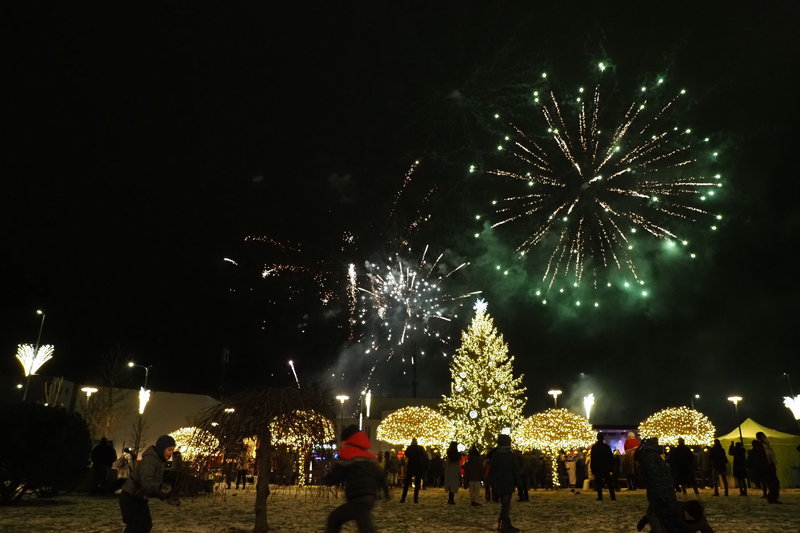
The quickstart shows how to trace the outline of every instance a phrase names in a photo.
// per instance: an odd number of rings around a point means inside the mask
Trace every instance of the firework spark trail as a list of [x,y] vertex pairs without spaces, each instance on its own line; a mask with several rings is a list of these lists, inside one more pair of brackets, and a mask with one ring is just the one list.
[[349,324],[349,331],[348,340],[352,340],[354,336],[355,315],[357,302],[357,276],[355,264],[351,263],[348,266],[347,280],[348,278],[348,294]]
[[[656,97],[645,86],[616,122],[600,108],[601,94],[599,82],[588,100],[579,95],[574,106],[560,103],[553,90],[540,103],[539,92],[534,92],[548,134],[538,142],[514,123],[506,124],[516,135],[505,137],[509,152],[522,169],[497,168],[487,172],[509,179],[526,182],[532,192],[505,197],[495,211],[502,216],[492,227],[513,223],[530,225],[529,233],[516,248],[524,257],[534,245],[552,246],[542,280],[550,290],[559,277],[571,277],[577,287],[589,272],[596,278],[613,264],[638,279],[632,244],[624,233],[635,233],[637,227],[656,239],[686,241],[678,237],[678,230],[672,227],[675,222],[690,224],[712,213],[694,204],[714,195],[713,189],[722,186],[718,175],[711,179],[695,170],[699,163],[700,154],[690,130],[664,125],[665,115],[685,91],[672,97],[653,114],[648,115],[649,101]],[[600,133],[603,122],[609,126],[610,135]],[[574,122],[569,119],[567,109],[574,109]]]

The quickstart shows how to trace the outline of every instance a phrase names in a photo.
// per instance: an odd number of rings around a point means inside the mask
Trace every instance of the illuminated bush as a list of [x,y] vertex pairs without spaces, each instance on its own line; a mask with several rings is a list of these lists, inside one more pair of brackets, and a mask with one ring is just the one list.
[[660,445],[676,445],[679,438],[684,438],[686,445],[696,445],[711,446],[713,442],[716,429],[709,419],[703,414],[687,407],[677,407],[675,408],[667,408],[652,415],[640,424],[639,429],[640,435],[645,438],[652,437],[658,437]]
[[515,447],[541,450],[550,453],[556,453],[561,449],[587,447],[595,441],[596,434],[591,424],[585,417],[566,409],[549,409],[535,414],[525,419],[512,430],[512,441]]
[[196,458],[215,454],[219,448],[219,440],[209,432],[196,427],[184,427],[169,433],[176,440],[176,448],[181,454],[184,460],[192,460]]
[[427,407],[405,407],[394,412],[384,418],[377,429],[377,438],[382,441],[398,445],[409,445],[412,438],[416,438],[419,445],[424,446],[441,446],[446,445],[453,439],[454,429],[452,422],[438,412]]

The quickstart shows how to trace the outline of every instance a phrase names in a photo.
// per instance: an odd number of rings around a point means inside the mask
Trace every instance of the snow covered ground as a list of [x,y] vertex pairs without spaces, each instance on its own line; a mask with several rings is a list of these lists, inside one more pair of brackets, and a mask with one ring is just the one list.
[[[595,501],[595,494],[590,492],[574,494],[564,490],[531,492],[531,502],[512,502],[512,519],[523,532],[632,532],[646,507],[644,490],[619,493],[617,501]],[[398,502],[400,491],[393,488],[391,501],[379,502],[373,513],[378,530],[382,533],[472,533],[496,530],[498,504],[487,504],[477,507],[470,507],[467,492],[462,489],[457,496],[457,505],[448,505],[442,488],[421,491],[420,504]],[[79,495],[65,495],[50,499],[29,498],[10,506],[0,507],[0,532],[29,533],[64,532],[87,533],[121,532],[123,528],[116,498]],[[156,500],[150,503],[154,521],[153,533],[239,533],[252,530],[254,493],[250,487],[244,491],[231,491],[184,500],[180,507],[173,507]],[[772,533],[800,531],[800,489],[781,490],[782,505],[768,505],[756,490],[747,498],[736,495],[715,498],[707,488],[699,496],[706,506],[710,522],[718,533]],[[334,489],[310,487],[304,489],[276,487],[268,502],[269,525],[279,532],[322,532],[328,512],[342,502]],[[356,532],[351,523],[344,531]]]

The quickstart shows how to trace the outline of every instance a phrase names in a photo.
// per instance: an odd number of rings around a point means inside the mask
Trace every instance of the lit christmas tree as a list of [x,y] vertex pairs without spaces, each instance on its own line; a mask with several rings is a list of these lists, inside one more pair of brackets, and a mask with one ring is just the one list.
[[522,376],[513,378],[513,356],[508,355],[508,346],[494,326],[492,317],[486,312],[487,303],[479,299],[475,306],[476,313],[470,326],[462,335],[462,344],[456,352],[450,365],[452,379],[450,396],[444,396],[440,406],[442,413],[455,425],[455,439],[466,446],[476,445],[482,449],[493,447],[500,432],[512,426],[521,419],[522,409],[527,398],[523,397],[525,389],[521,384]]

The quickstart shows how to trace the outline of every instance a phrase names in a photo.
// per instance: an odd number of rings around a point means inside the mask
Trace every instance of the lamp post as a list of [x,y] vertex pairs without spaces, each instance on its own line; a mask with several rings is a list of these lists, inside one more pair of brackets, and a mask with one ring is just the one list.
[[558,389],[553,389],[548,391],[549,395],[553,396],[554,402],[554,407],[557,408],[557,397],[562,394],[562,391]]
[[128,367],[132,368],[136,367],[143,368],[145,371],[145,376],[143,389],[147,389],[147,384],[150,366],[141,365],[136,363],[132,361],[128,362]]
[[[38,354],[43,328],[44,323],[46,315],[41,309],[37,309],[36,314],[41,316],[41,320],[34,351],[34,354]],[[24,403],[26,400],[30,378],[30,373],[26,377],[26,382],[22,400]]]
[[337,442],[340,440],[343,429],[343,406],[346,401],[349,400],[349,396],[344,394],[340,394],[335,397],[340,403],[340,423],[339,438],[337,438]]
[[738,404],[743,398],[740,396],[731,396],[726,398],[733,403],[735,411],[737,422],[737,426],[740,438],[740,441],[743,445],[743,437],[741,429],[741,425],[739,421]]
[[98,389],[95,387],[86,386],[79,389],[86,394],[87,400],[87,406],[88,404],[89,398],[90,398],[92,394],[98,392]]
[[694,394],[693,398],[691,399],[690,400],[691,407],[694,411],[695,407],[694,400],[699,400],[701,396],[699,395],[701,394]]

